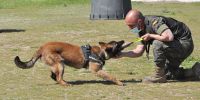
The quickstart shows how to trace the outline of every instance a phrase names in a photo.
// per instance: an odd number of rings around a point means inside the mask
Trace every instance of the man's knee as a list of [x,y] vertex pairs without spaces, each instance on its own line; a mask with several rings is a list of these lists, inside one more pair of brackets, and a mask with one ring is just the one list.
[[163,44],[165,44],[161,41],[155,40],[153,42],[153,49],[156,50],[161,50],[163,48]]
[[164,52],[163,46],[163,42],[156,40],[154,40],[153,44],[153,48],[154,62],[156,66],[160,67],[164,67],[166,59]]

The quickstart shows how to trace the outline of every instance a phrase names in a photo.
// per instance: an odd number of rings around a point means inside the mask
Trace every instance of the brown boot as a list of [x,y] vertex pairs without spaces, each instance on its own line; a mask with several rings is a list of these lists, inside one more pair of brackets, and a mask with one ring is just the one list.
[[167,82],[165,73],[165,69],[164,68],[156,67],[155,72],[155,74],[144,78],[142,81],[144,83],[163,83]]

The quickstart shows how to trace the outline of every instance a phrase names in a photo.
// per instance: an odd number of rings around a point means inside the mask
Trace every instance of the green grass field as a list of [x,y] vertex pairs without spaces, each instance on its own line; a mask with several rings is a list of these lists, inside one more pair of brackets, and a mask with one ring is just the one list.
[[[89,44],[96,45],[99,41],[103,41],[107,42],[113,40],[121,40],[132,41],[135,37],[134,35],[128,32],[128,28],[125,24],[123,20],[101,20],[93,21],[89,20],[90,8],[90,2],[87,0],[80,0],[76,1],[70,0],[0,0],[0,30],[11,29],[25,30],[22,32],[6,32],[0,33],[0,99],[5,100],[11,100],[9,99],[24,100],[30,99],[37,100],[49,100],[53,99],[60,100],[133,100],[137,99],[142,100],[170,100],[168,99],[177,100],[200,100],[200,82],[170,82],[162,84],[147,84],[141,83],[141,79],[146,76],[151,74],[153,71],[153,57],[151,52],[150,55],[150,60],[147,59],[144,53],[143,57],[131,59],[132,58],[112,59],[108,61],[104,67],[106,71],[126,83],[126,86],[118,86],[103,80],[83,69],[79,70],[72,68],[66,66],[65,70],[64,79],[73,84],[73,87],[64,87],[57,84],[50,78],[50,68],[39,60],[33,68],[24,70],[18,68],[14,65],[13,58],[19,54],[22,60],[29,60],[40,45],[50,41],[59,41],[68,42],[79,45]],[[200,30],[199,26],[200,20],[200,3],[149,3],[133,2],[131,7],[141,10],[146,15],[162,15],[172,17],[186,23],[191,29],[195,46],[194,52],[192,54],[182,65],[188,68],[192,66],[195,61],[200,61]],[[135,44],[125,50],[130,50],[134,48]]]

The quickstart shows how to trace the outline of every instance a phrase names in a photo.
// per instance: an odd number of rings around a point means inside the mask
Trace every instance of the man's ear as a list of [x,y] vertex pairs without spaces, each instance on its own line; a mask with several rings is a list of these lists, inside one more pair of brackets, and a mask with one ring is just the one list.
[[143,19],[138,19],[138,23],[141,27],[142,20]]
[[106,43],[104,42],[99,42],[99,45],[102,47],[106,45]]
[[140,29],[144,29],[144,27],[143,23],[144,23],[142,19],[138,19],[139,30]]

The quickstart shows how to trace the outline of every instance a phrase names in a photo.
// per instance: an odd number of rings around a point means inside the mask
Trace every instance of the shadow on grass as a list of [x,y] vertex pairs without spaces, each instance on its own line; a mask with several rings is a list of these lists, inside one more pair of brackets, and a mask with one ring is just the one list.
[[[76,85],[91,84],[100,84],[111,85],[115,84],[113,82],[105,80],[79,80],[75,81],[68,81],[69,84]],[[168,83],[179,82],[200,82],[197,80],[192,80],[194,79],[190,80],[192,79],[188,80],[168,80]],[[126,84],[127,83],[140,83],[143,81],[141,80],[129,79],[131,80],[119,80],[122,82]]]
[[[97,83],[109,85],[113,85],[114,83],[110,81],[104,80],[79,80],[75,81],[68,81],[69,84],[76,85],[89,84],[97,84]],[[130,79],[132,80],[119,80],[122,82],[126,84],[127,83],[139,83],[142,81],[140,80]]]
[[192,78],[191,79],[179,80],[169,80],[166,82],[170,83],[183,82],[200,82],[200,80]]
[[[79,80],[75,81],[68,81],[66,82],[72,85],[77,85],[92,84],[100,84],[111,85],[115,85],[113,82],[105,80]],[[168,80],[167,83],[173,83],[188,82],[200,82],[199,80]],[[126,83],[140,83],[143,81],[141,80],[129,79],[131,80],[119,80],[122,82],[126,85]],[[60,85],[58,83],[54,83],[52,84],[39,84],[37,85],[43,86],[58,85]]]
[[25,30],[23,29],[0,29],[0,33],[6,33],[19,32],[25,32]]
[[[66,82],[72,85],[77,85],[92,84],[99,84],[112,85],[116,85],[112,82],[107,80],[79,80],[75,81],[68,81]],[[122,82],[126,85],[126,83],[140,83],[143,81],[141,80],[129,79],[131,80],[119,80]],[[58,83],[54,83],[52,84],[39,84],[37,85],[43,86],[58,85],[60,85]]]

